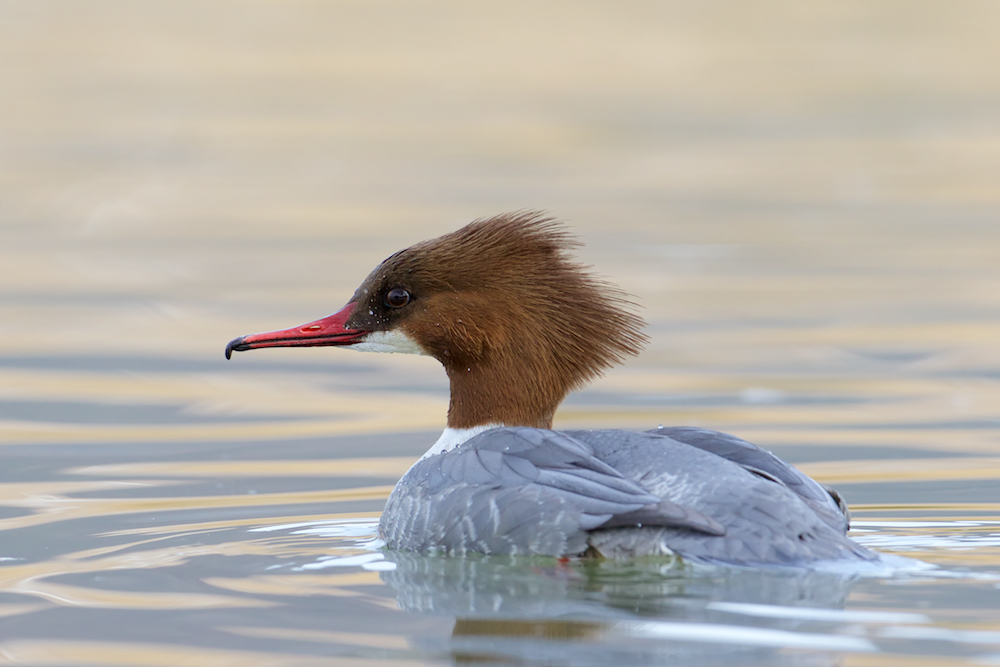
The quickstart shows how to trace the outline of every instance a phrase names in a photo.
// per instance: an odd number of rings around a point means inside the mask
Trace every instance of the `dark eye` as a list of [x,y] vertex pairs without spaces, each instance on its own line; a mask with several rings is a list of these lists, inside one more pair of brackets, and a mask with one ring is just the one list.
[[399,288],[394,288],[387,293],[384,301],[386,305],[392,308],[400,308],[406,305],[410,299],[410,294],[405,289]]

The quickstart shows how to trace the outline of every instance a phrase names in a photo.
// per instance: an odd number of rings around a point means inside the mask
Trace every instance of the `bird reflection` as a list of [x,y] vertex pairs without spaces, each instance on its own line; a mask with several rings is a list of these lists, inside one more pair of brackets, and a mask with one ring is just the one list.
[[382,580],[394,588],[400,608],[409,612],[456,616],[450,647],[454,665],[496,661],[547,665],[553,660],[572,665],[662,664],[664,660],[683,660],[683,665],[836,665],[843,652],[871,651],[875,647],[853,630],[848,612],[841,612],[856,576],[821,571],[794,569],[754,570],[686,563],[678,559],[597,560],[567,560],[485,556],[445,557],[386,551],[385,555],[397,568],[381,572]]

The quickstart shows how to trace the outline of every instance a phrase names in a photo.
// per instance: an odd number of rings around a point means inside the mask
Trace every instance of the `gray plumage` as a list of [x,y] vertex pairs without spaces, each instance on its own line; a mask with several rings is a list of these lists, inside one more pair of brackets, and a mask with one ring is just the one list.
[[873,559],[874,555],[845,537],[847,522],[837,503],[823,487],[768,452],[730,435],[700,429],[672,428],[637,434],[618,430],[558,432],[522,427],[491,429],[450,450],[418,461],[395,486],[383,513],[379,529],[389,548],[421,552],[576,555],[586,552],[615,557],[676,553],[689,559],[740,564],[797,564],[826,559]]

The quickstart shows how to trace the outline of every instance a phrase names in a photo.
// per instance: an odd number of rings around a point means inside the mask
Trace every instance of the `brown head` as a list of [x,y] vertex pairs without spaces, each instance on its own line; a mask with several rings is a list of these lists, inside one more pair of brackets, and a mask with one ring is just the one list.
[[535,212],[521,212],[477,220],[452,233],[416,244],[389,257],[364,280],[343,310],[321,320],[286,330],[242,337],[230,342],[227,352],[274,346],[341,345],[363,350],[430,354],[444,365],[452,386],[447,426],[458,429],[490,424],[550,428],[553,414],[564,397],[628,355],[637,354],[647,338],[639,331],[643,323],[624,292],[591,276],[567,252],[577,243],[552,219]]

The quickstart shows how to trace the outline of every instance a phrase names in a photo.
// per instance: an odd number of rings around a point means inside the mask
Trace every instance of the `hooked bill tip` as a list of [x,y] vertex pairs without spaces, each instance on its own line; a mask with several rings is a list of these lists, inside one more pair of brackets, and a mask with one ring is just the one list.
[[227,360],[231,359],[231,355],[234,350],[239,351],[238,347],[243,341],[245,337],[239,337],[234,339],[227,344],[225,351],[225,355]]

